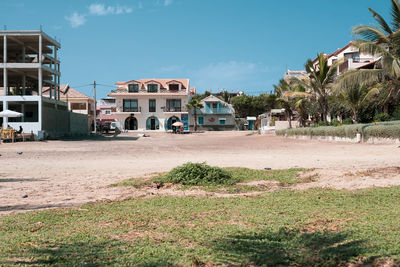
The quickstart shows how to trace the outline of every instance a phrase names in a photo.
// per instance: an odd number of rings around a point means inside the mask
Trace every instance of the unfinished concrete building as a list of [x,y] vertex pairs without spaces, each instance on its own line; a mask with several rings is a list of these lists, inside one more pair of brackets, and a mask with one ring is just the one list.
[[[21,125],[24,132],[32,132],[39,137],[45,135],[59,136],[77,130],[70,126],[80,128],[79,124],[84,122],[85,118],[77,116],[68,112],[67,103],[60,101],[60,62],[58,58],[57,53],[60,48],[60,43],[46,34],[42,31],[16,31],[6,30],[0,32],[0,66],[0,84],[3,86],[0,92],[0,110],[4,110],[8,109],[22,113],[24,115],[19,118],[3,118],[3,127],[11,127],[18,130]],[[49,92],[46,96],[42,95],[44,87],[48,88]],[[85,125],[87,130],[87,115]],[[73,126],[70,119],[74,120]]]

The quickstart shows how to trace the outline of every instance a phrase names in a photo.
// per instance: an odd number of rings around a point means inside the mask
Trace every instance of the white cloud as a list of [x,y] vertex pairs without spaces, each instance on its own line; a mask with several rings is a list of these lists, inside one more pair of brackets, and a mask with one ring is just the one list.
[[86,20],[86,15],[84,14],[80,14],[76,12],[73,12],[70,16],[66,16],[65,19],[70,22],[71,27],[76,28],[85,24]]
[[172,4],[173,2],[173,0],[164,0],[164,6],[168,6]]
[[89,13],[92,15],[102,16],[105,15],[113,15],[128,14],[132,12],[132,8],[125,6],[115,5],[117,6],[106,6],[103,4],[91,4],[89,7]]

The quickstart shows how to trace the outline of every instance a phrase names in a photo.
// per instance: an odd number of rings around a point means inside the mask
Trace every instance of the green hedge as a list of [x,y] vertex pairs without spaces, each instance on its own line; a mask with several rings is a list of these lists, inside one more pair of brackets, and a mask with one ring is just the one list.
[[392,121],[388,122],[380,122],[368,124],[360,124],[337,126],[338,127],[332,126],[311,127],[301,128],[296,128],[276,131],[276,134],[283,136],[285,135],[290,136],[331,136],[352,138],[356,137],[357,133],[361,133],[364,138],[367,139],[372,137],[389,138],[400,138],[400,121]]

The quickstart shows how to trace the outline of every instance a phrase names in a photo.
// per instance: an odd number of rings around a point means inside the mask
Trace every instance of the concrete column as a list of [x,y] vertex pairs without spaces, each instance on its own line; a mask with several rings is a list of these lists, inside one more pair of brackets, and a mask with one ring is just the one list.
[[[21,111],[22,114],[25,115],[25,102],[22,102]],[[24,118],[26,117],[24,116],[22,116],[21,119],[22,122],[25,122]]]
[[38,84],[39,96],[42,96],[42,77],[43,79],[42,70],[42,36],[40,33],[39,38],[39,56],[38,54],[39,60],[37,61],[39,61],[38,78]]
[[22,48],[22,63],[25,63],[25,59],[26,49],[24,45]]
[[26,77],[24,74],[22,77],[22,87],[23,95],[26,95]]
[[[7,63],[7,37],[8,36],[4,35],[3,52],[4,65],[3,74],[3,80],[4,96],[7,96],[8,92],[7,87],[8,89]],[[3,118],[3,129],[8,127],[8,118]],[[3,110],[9,109],[8,108],[8,103],[5,99],[3,102]]]

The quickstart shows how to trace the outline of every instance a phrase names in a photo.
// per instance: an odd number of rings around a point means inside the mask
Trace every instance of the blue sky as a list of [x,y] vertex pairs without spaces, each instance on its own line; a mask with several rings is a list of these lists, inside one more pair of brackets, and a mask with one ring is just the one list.
[[83,86],[95,81],[102,85],[98,87],[98,97],[105,97],[117,81],[145,78],[189,78],[200,93],[212,89],[213,93],[223,88],[235,92],[239,90],[255,95],[272,90],[272,85],[277,83],[287,69],[300,70],[307,59],[315,57],[318,52],[329,53],[345,45],[352,40],[351,30],[352,26],[363,24],[372,24],[373,20],[367,8],[371,7],[388,18],[390,0],[291,0],[287,1],[269,0],[124,0],[105,1],[73,0],[66,1],[44,0],[0,0],[0,13],[1,21],[9,29],[39,29],[41,24],[44,31],[61,42],[62,47],[60,51],[62,78],[62,83],[67,83],[92,97],[93,91],[90,86]]

